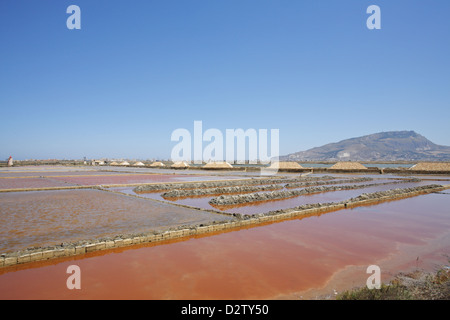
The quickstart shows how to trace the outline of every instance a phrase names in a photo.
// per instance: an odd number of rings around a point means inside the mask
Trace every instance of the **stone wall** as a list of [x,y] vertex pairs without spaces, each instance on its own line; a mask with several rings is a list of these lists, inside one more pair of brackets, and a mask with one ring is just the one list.
[[413,188],[397,189],[385,191],[363,194],[358,197],[335,203],[321,203],[305,205],[289,209],[273,211],[264,214],[250,215],[234,214],[234,220],[226,222],[216,222],[206,225],[183,226],[179,228],[156,233],[120,236],[113,238],[99,239],[92,241],[85,241],[44,248],[31,248],[26,250],[10,253],[5,253],[0,255],[0,267],[5,267],[32,262],[65,257],[81,255],[92,252],[148,243],[156,243],[167,240],[176,239],[198,235],[218,232],[224,230],[236,229],[264,223],[283,220],[299,216],[342,209],[353,206],[357,206],[382,201],[414,196],[422,194],[441,191],[450,188],[450,185],[445,186],[439,185],[427,185]]

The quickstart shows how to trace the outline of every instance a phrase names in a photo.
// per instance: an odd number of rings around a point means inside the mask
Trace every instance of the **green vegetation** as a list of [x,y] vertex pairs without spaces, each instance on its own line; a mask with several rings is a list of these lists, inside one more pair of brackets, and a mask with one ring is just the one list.
[[388,284],[382,284],[381,289],[368,289],[367,287],[346,291],[336,296],[337,300],[450,300],[450,270],[447,266],[434,273],[425,273],[418,270],[408,274],[400,274]]

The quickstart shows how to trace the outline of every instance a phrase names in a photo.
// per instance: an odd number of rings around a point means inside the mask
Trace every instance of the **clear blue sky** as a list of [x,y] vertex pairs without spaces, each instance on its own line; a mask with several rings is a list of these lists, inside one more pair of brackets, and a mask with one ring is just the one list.
[[[438,144],[450,145],[450,0],[416,1],[348,0],[344,1],[256,0],[122,0],[0,0],[0,7],[0,159],[55,158],[168,158],[175,143],[170,141],[171,132],[179,127],[193,130],[193,121],[202,120],[204,129],[280,129],[280,154],[286,154],[349,138],[382,131],[414,130]],[[67,6],[75,4],[81,8],[81,30],[70,30],[66,28]],[[381,8],[381,30],[370,30],[366,28],[367,6],[375,4]]]

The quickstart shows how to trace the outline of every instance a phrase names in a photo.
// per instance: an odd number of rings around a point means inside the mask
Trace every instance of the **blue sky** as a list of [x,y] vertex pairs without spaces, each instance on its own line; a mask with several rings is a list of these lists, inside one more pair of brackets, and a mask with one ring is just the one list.
[[[412,1],[350,0],[346,1],[254,0],[161,0],[157,1],[77,0],[1,0],[0,5],[0,95],[1,120],[0,160],[12,155],[16,159],[79,158],[168,158],[175,143],[170,140],[171,133],[178,128],[193,130],[194,120],[202,120],[204,129],[280,129],[280,154],[286,154],[357,136],[392,130],[414,130],[438,144],[450,145],[450,34],[450,1]],[[66,8],[73,3],[81,8],[81,30],[68,30]],[[381,30],[368,30],[366,8],[372,4],[381,7]]]

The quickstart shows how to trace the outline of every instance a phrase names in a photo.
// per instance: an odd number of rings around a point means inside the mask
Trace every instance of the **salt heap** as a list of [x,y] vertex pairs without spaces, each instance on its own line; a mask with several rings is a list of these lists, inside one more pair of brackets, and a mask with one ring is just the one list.
[[233,167],[230,163],[221,161],[223,162],[210,162],[204,165],[203,168],[220,169],[222,169],[233,168]]
[[151,164],[150,167],[164,167],[165,165],[164,163],[160,162],[155,162]]
[[303,167],[299,164],[296,162],[274,162],[267,168],[270,169],[302,169],[305,167]]
[[176,162],[170,166],[172,167],[170,168],[185,168],[189,167],[189,163],[188,165],[185,161],[178,161],[180,162]]
[[347,161],[341,161],[343,162],[339,162],[330,167],[329,169],[348,170],[356,170],[367,169],[365,166],[357,162]]
[[408,169],[412,170],[416,170],[433,171],[450,171],[450,163],[448,162],[439,163],[435,162],[420,162]]

